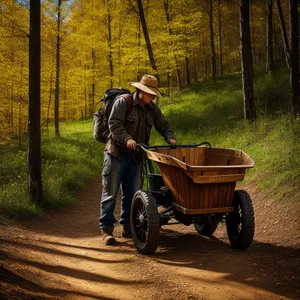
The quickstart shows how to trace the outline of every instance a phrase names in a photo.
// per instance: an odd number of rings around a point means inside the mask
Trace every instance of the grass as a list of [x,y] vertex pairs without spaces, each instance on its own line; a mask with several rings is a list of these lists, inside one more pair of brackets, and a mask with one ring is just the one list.
[[38,205],[33,204],[27,197],[27,153],[25,140],[21,149],[12,148],[1,156],[0,161],[0,215],[5,218],[10,218],[14,219],[39,216],[44,209],[52,209],[56,210],[74,203],[76,193],[81,190],[85,184],[95,178],[101,171],[104,145],[93,140],[92,133],[92,121],[62,122],[60,130],[61,137],[57,138],[52,135],[48,136],[45,134],[42,135],[42,168],[43,190],[43,201]]
[[[289,75],[284,69],[279,69],[271,76],[256,72],[254,89],[257,112],[258,116],[256,122],[250,123],[243,119],[243,95],[240,74],[228,74],[214,84],[209,80],[203,81],[196,84],[191,88],[170,98],[161,99],[160,104],[163,112],[175,131],[177,139],[180,144],[208,141],[214,146],[220,147],[241,149],[251,156],[256,163],[255,167],[249,171],[245,181],[253,183],[264,190],[276,200],[282,199],[286,196],[292,197],[299,192],[300,172],[300,120],[294,120],[289,113],[290,106]],[[20,150],[13,147],[0,156],[0,219],[10,218],[14,219],[38,216],[45,209],[58,209],[74,203],[76,193],[82,189],[84,185],[100,174],[102,165],[102,157],[104,145],[94,141],[92,135],[92,119],[86,121],[61,122],[61,137],[57,138],[52,135],[42,134],[42,169],[44,197],[42,202],[38,205],[31,203],[26,194],[27,154],[25,140]],[[164,140],[153,130],[151,144],[164,144]]]
[[[218,80],[215,84],[211,81],[204,81],[199,83],[175,98],[167,98],[161,101],[162,110],[174,129],[178,142],[182,144],[197,143],[208,140],[213,146],[219,147],[241,149],[251,156],[257,164],[248,173],[245,180],[252,182],[273,196],[276,201],[286,196],[291,196],[299,192],[300,174],[300,161],[299,157],[300,149],[300,119],[294,120],[289,113],[290,106],[289,75],[284,69],[279,69],[272,76],[258,73],[255,78],[254,87],[256,107],[258,116],[256,122],[250,123],[243,119],[243,96],[240,74],[232,74]],[[151,144],[162,144],[164,140],[157,134],[153,134]]]

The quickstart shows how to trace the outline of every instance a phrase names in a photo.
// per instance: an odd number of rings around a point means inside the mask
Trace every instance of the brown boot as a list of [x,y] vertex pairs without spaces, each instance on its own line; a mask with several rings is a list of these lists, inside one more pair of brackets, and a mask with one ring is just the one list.
[[102,234],[103,240],[105,245],[112,245],[116,244],[116,240],[113,234],[113,228],[102,228]]

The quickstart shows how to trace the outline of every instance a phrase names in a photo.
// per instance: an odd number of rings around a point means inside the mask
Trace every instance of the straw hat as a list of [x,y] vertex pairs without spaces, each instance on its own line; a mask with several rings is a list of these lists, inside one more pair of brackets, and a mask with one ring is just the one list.
[[151,75],[144,75],[141,80],[140,82],[129,82],[129,84],[147,93],[160,97],[161,95],[158,89],[158,83],[157,78]]

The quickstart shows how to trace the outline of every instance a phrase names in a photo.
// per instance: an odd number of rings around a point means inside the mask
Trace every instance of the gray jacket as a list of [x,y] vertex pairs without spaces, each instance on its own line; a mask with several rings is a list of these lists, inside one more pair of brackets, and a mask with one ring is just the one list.
[[168,144],[171,138],[175,139],[174,133],[158,106],[153,102],[144,107],[140,106],[137,99],[137,94],[136,92],[132,95],[133,99],[133,107],[130,113],[128,115],[127,108],[128,102],[125,98],[121,96],[115,101],[108,121],[109,129],[111,133],[111,136],[107,144],[106,149],[109,153],[116,157],[119,155],[120,147],[129,151],[126,147],[127,142],[129,139],[133,139],[138,143],[149,144],[150,134],[153,125],[165,140]]

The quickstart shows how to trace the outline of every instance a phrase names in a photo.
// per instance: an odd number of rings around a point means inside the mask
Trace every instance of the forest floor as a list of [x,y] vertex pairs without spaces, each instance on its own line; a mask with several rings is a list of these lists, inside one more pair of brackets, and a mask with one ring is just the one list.
[[220,225],[213,238],[200,237],[195,231],[193,226],[175,225],[162,227],[160,245],[155,255],[143,256],[137,252],[131,239],[121,239],[119,225],[115,231],[118,242],[117,246],[105,246],[102,241],[97,220],[99,213],[99,202],[101,191],[100,179],[97,179],[78,195],[77,204],[60,212],[46,213],[42,218],[15,224],[7,223],[0,223],[0,299],[7,299],[175,299],[285,299],[300,299],[300,211],[299,194],[294,200],[274,202],[251,186],[243,186],[251,195],[255,209],[256,225],[255,240],[249,249],[242,251],[231,249],[224,225]]

